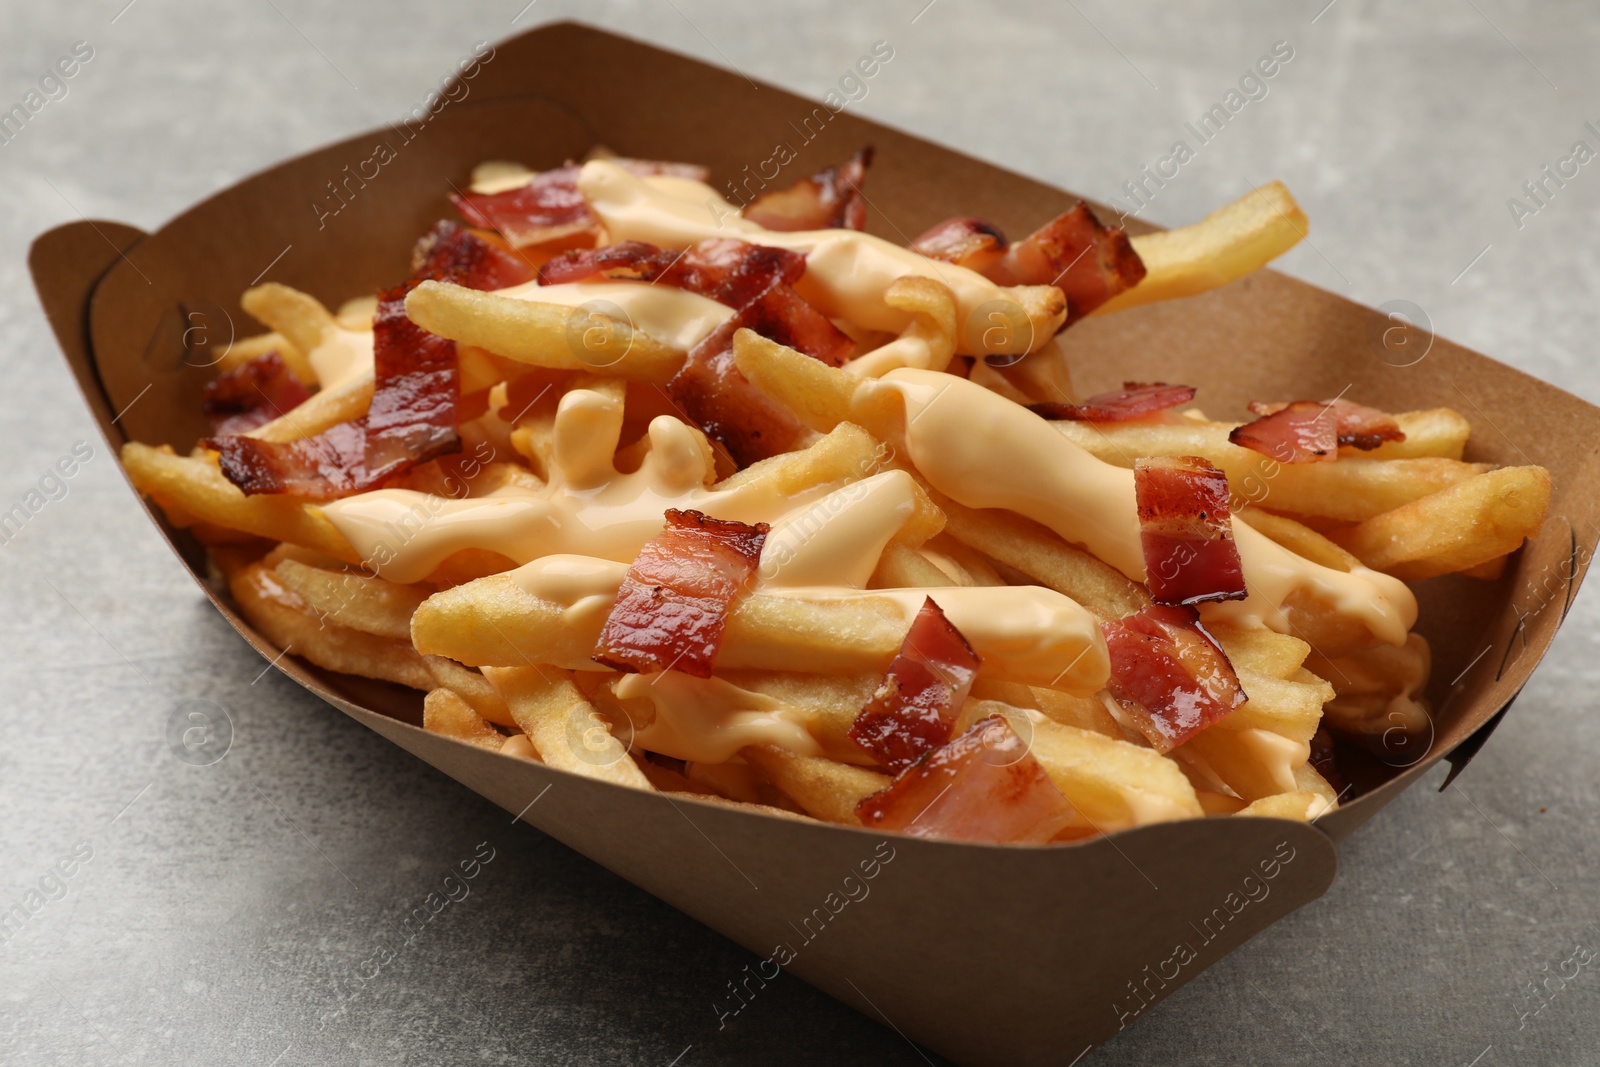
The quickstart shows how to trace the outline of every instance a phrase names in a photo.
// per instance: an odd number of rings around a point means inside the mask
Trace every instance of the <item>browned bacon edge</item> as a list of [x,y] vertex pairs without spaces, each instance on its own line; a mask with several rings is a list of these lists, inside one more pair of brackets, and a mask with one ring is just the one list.
[[1010,246],[1005,234],[994,224],[973,216],[957,216],[938,224],[926,231],[910,243],[909,248],[925,256],[969,269],[986,276],[1001,264]]
[[[1325,402],[1333,411],[1337,428],[1337,445],[1369,451],[1388,441],[1404,441],[1405,435],[1394,416],[1386,412],[1340,398]],[[1288,407],[1286,403],[1266,403],[1253,401],[1248,405],[1251,411],[1259,415],[1272,415]]]
[[1121,619],[1101,623],[1110,658],[1111,674],[1108,689],[1133,718],[1136,726],[1159,752],[1168,752],[1233,711],[1247,699],[1228,657],[1201,626],[1194,608],[1154,605]]
[[997,843],[1044,843],[1056,838],[1082,818],[1002,716],[992,716],[979,721],[961,735],[929,753],[898,774],[888,787],[864,799],[856,808],[857,817],[867,828],[962,841]]
[[1085,202],[1081,202],[1010,247],[998,227],[973,217],[955,217],[928,230],[910,245],[914,251],[971,268],[1002,285],[1053,285],[1062,291],[1068,302],[1067,325],[1071,325],[1113,297],[1141,282],[1147,270],[1123,229],[1105,227]]
[[1270,457],[1284,464],[1298,464],[1333,460],[1337,458],[1338,432],[1337,416],[1329,405],[1311,401],[1295,401],[1257,419],[1237,427],[1229,433],[1229,442]]
[[415,245],[412,258],[412,279],[445,279],[468,288],[487,291],[512,287],[532,280],[536,274],[535,268],[515,252],[505,249],[449,220],[440,220]]
[[570,251],[549,261],[538,271],[541,285],[581,281],[596,275],[667,283],[740,310],[776,284],[793,285],[805,273],[805,254],[730,238],[706,239],[684,250],[661,249],[644,242],[628,241],[598,248]]
[[679,671],[699,678],[710,678],[732,601],[752,582],[769,526],[714,519],[696,511],[668,509],[665,529],[643,546],[633,562],[604,625],[593,659],[605,665],[625,672]]
[[221,374],[205,386],[202,399],[203,411],[216,435],[241,434],[262,425],[292,410],[310,396],[309,389],[289,370],[278,351],[269,351]]
[[829,167],[784,189],[765,192],[743,207],[741,216],[771,231],[799,231],[837,228],[864,229],[867,204],[859,189],[873,160],[874,150],[870,144],[860,149],[842,164]]
[[1239,553],[1233,537],[1227,475],[1201,457],[1140,457],[1133,468],[1147,584],[1152,597],[1158,604],[1177,605],[1243,599],[1247,596]]
[[848,735],[892,773],[900,773],[927,752],[946,743],[981,662],[976,652],[931,597],[927,598],[913,621],[899,651],[888,668],[882,683],[852,724]]
[[1122,422],[1136,419],[1189,402],[1196,394],[1195,387],[1162,383],[1125,382],[1122,389],[1097,394],[1077,403],[1046,402],[1029,404],[1029,410],[1047,419],[1098,422]]

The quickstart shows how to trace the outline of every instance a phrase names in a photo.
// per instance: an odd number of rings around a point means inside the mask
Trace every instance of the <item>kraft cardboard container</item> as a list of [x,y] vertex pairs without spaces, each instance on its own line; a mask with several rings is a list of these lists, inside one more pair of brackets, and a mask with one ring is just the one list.
[[[1397,410],[1450,405],[1473,422],[1469,459],[1548,466],[1556,487],[1547,524],[1496,582],[1449,578],[1421,584],[1421,630],[1434,645],[1432,745],[1371,766],[1364,793],[1313,825],[1254,819],[1216,819],[1154,826],[1071,847],[999,847],[915,840],[762,815],[612,786],[474,748],[421,730],[419,694],[319,671],[263,642],[208,582],[200,546],[150,512],[207,595],[245,639],[311,692],[521,818],[806,981],[961,1064],[1066,1063],[1117,1032],[1231,949],[1325,891],[1335,874],[1337,844],[1442,758],[1460,769],[1512,703],[1561,623],[1597,540],[1600,409],[1446,340],[1415,335],[1385,346],[1386,316],[1267,270],[1207,295],[1086,321],[1064,335],[1079,384],[1088,393],[1125,379],[1191,382],[1214,416],[1242,416],[1248,399],[1349,394]],[[205,430],[198,403],[212,346],[256,329],[238,310],[239,292],[257,280],[278,280],[333,304],[402,279],[414,240],[449,210],[444,194],[482,159],[504,158],[548,168],[602,143],[628,156],[704,162],[718,183],[756,171],[784,142],[799,154],[778,179],[788,183],[872,142],[879,152],[869,183],[873,231],[899,241],[952,214],[981,214],[1017,236],[1074,203],[1074,195],[736,74],[581,25],[556,24],[507,40],[465,85],[471,92],[420,123],[375,130],[271,168],[199,204],[150,235],[117,222],[74,222],[39,237],[30,260],[37,287],[66,357],[109,445],[135,439],[187,449]],[[738,978],[759,983],[765,963]],[[732,995],[711,1012],[738,1008]]]

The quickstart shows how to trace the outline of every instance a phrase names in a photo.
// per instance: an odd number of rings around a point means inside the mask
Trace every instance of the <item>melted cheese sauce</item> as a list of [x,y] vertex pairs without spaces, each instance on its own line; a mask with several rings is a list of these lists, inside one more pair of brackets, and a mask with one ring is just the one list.
[[[1017,306],[1019,289],[999,286],[969,269],[935,261],[899,245],[859,231],[840,229],[788,232],[770,231],[739,216],[739,210],[708,185],[679,177],[638,177],[614,164],[596,160],[583,165],[577,185],[613,241],[638,240],[664,247],[682,247],[709,238],[739,237],[769,246],[806,252],[806,273],[795,288],[828,316],[845,319],[861,328],[900,333],[913,321],[910,313],[885,305],[884,294],[893,281],[909,276],[929,277],[949,287],[957,302],[957,322],[988,321],[986,305]],[[1046,343],[1065,318],[1064,307],[1060,317],[1022,341],[1030,350]]]
[[626,322],[658,341],[687,351],[733,316],[733,309],[703,296],[677,288],[632,280],[607,280],[603,281],[540,285],[535,281],[496,291],[498,295],[516,299],[574,307],[592,305],[591,310]]
[[325,329],[319,344],[307,356],[322,390],[333,390],[363,376],[370,376],[374,371],[374,334],[371,330],[359,331],[333,326]]
[[746,690],[719,678],[701,679],[677,672],[620,675],[610,686],[618,700],[649,700],[656,714],[649,724],[635,730],[634,741],[644,749],[680,759],[702,762],[723,762],[749,744],[772,744],[801,754],[819,756],[825,752],[809,731],[804,715],[769,696]]
[[[915,466],[936,488],[969,508],[1008,508],[1053,529],[1065,539],[1081,545],[1137,582],[1145,580],[1133,471],[1102,462],[1017,405],[969,381],[946,374],[900,368],[881,379],[864,381],[855,394],[854,412],[864,425],[895,425]],[[1344,573],[1311,562],[1274,543],[1242,522],[1233,523],[1249,596],[1245,601],[1203,606],[1205,616],[1291,632],[1282,608],[1294,592],[1305,593],[1341,614],[1361,620],[1377,640],[1400,646],[1417,616],[1416,600],[1402,581],[1362,567]]]

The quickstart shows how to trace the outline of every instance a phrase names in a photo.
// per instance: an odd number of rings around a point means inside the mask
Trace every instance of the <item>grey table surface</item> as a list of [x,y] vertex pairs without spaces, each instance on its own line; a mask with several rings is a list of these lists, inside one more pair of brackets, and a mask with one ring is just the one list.
[[[53,498],[0,553],[0,911],[39,891],[45,902],[0,948],[0,1061],[7,1063],[643,1063],[933,1062],[894,1031],[787,977],[721,1031],[712,1004],[752,956],[483,801],[272,673],[203,600],[144,517],[85,414],[32,295],[23,259],[34,234],[80,215],[153,227],[203,196],[274,161],[400,116],[473,44],[545,21],[578,16],[820,97],[878,39],[896,53],[855,107],[862,113],[1087,194],[1111,199],[1281,40],[1294,58],[1143,212],[1159,222],[1186,222],[1272,176],[1287,180],[1314,220],[1313,237],[1282,260],[1285,271],[1367,303],[1412,300],[1442,333],[1595,401],[1600,375],[1593,362],[1600,169],[1588,166],[1536,205],[1521,188],[1583,141],[1600,148],[1600,10],[1575,0],[1524,6],[1501,1],[1248,3],[1039,3],[984,7],[961,0],[773,5],[533,1],[319,5],[306,0],[111,0],[59,5],[5,0],[0,47],[0,105],[9,109],[81,40],[94,54],[0,155],[0,511],[41,487]],[[1328,895],[1238,949],[1083,1064],[1592,1064],[1600,1061],[1600,974],[1553,977],[1577,947],[1598,943],[1600,598],[1587,589],[1515,710],[1456,786],[1434,773],[1349,842]],[[471,891],[376,977],[352,979],[387,927],[419,903],[481,841],[494,851]],[[174,757],[168,727],[196,699],[225,708],[233,742],[223,761],[199,768]],[[46,481],[48,470],[82,440],[95,452],[70,480]]]

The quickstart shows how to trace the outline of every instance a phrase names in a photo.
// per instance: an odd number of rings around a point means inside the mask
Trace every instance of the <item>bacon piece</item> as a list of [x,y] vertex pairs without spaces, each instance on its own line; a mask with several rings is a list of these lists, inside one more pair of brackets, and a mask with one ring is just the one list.
[[202,401],[204,413],[210,422],[214,434],[221,435],[245,433],[274,419],[296,407],[310,396],[309,390],[287,367],[277,351],[269,351],[221,374],[205,386]]
[[1131,616],[1101,623],[1110,659],[1111,673],[1108,688],[1156,750],[1165,753],[1221,719],[1245,702],[1246,696],[1227,657],[1200,624],[1198,614],[1192,607],[1153,605]]
[[598,225],[577,186],[579,164],[569,163],[563,166],[539,173],[525,185],[494,194],[471,193],[451,195],[451,201],[469,225],[497,231],[515,248],[548,242],[598,229]]
[[[1337,398],[1325,403],[1332,408],[1337,428],[1337,445],[1367,451],[1377,448],[1386,441],[1403,441],[1406,437],[1395,418],[1387,412]],[[1289,406],[1285,403],[1268,403],[1252,401],[1248,406],[1251,411],[1259,415],[1275,415]]]
[[684,250],[664,250],[643,242],[629,241],[594,249],[570,251],[544,265],[539,272],[541,285],[580,281],[598,274],[670,284],[738,309],[746,306],[776,284],[794,285],[805,272],[805,254],[728,238],[706,239]]
[[471,231],[449,220],[441,220],[413,247],[412,278],[446,280],[470,289],[491,290],[507,288],[527,282],[535,276],[535,269],[518,255],[497,247]]
[[1137,458],[1134,468],[1136,494],[1147,583],[1153,600],[1160,604],[1179,605],[1246,598],[1247,594],[1238,550],[1233,538],[1227,475],[1201,457],[1156,457]]
[[1069,325],[1118,294],[1136,285],[1145,275],[1146,269],[1122,228],[1106,228],[1084,202],[1080,203],[1011,247],[1002,264],[989,276],[994,280],[1005,280],[1012,284],[1041,284],[1057,286],[1067,298]]
[[405,311],[405,297],[418,282],[414,281],[381,292],[374,322],[375,391],[366,418],[365,483],[374,484],[413,465],[459,449],[458,410],[460,379],[455,342],[431,333],[412,323]]
[[946,743],[981,661],[964,637],[930,596],[924,603],[878,689],[850,727],[849,736],[893,774],[901,772],[927,752]]
[[992,716],[975,723],[969,730],[900,772],[887,788],[864,799],[856,808],[857,816],[867,828],[899,831],[911,835],[991,843],[1045,843],[1079,820],[1078,813],[1002,716]]
[[741,216],[769,230],[782,231],[800,231],[835,228],[864,229],[867,204],[859,189],[873,160],[874,150],[870,145],[860,149],[843,164],[827,168],[784,189],[763,193],[743,208]]
[[246,494],[290,494],[312,500],[331,499],[364,489],[366,437],[364,419],[334,425],[317,435],[288,442],[271,442],[240,435],[223,436],[200,442],[206,447],[217,450],[223,475]]
[[1230,442],[1288,464],[1330,461],[1337,458],[1338,432],[1338,417],[1329,405],[1313,401],[1295,401],[1250,423],[1235,428],[1229,435]]
[[1047,419],[1098,422],[1120,422],[1132,420],[1189,402],[1197,394],[1194,387],[1161,383],[1125,382],[1122,389],[1094,395],[1078,403],[1048,402],[1029,404],[1029,409]]
[[[451,199],[460,214],[473,226],[497,231],[515,248],[545,243],[579,234],[598,232],[599,227],[577,185],[581,164],[570,163],[539,173],[525,185],[498,193],[452,194]],[[708,176],[704,168],[686,164],[619,158],[608,160],[641,177],[667,175],[704,181]]]
[[752,581],[769,526],[713,519],[697,511],[666,510],[666,528],[643,546],[630,568],[604,626],[593,659],[626,673],[674,670],[700,678],[710,678],[731,603]]
[[997,226],[977,217],[957,216],[935,225],[910,243],[909,248],[927,257],[967,268],[986,275],[1000,264],[1009,250],[1009,241]]
[[800,446],[811,431],[750,384],[733,360],[732,341],[737,329],[746,328],[837,367],[854,348],[849,338],[787,285],[779,282],[692,348],[683,367],[666,386],[669,397],[714,440],[722,444],[740,467]]

